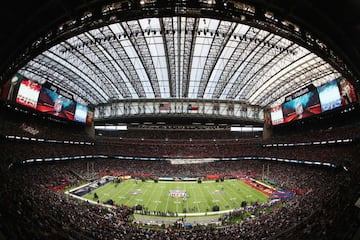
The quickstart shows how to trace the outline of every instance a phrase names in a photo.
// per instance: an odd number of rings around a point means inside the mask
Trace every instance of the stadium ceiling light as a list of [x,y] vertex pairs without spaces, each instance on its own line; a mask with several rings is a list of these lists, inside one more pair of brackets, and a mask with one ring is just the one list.
[[14,75],[11,80],[11,84],[14,85],[18,82],[19,78],[17,75]]

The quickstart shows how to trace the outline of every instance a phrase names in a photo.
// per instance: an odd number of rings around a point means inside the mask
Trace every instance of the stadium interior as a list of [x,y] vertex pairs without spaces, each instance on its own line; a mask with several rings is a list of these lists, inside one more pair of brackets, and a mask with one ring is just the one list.
[[[360,240],[360,87],[360,2],[349,0],[336,3],[326,1],[202,0],[109,0],[73,1],[47,0],[49,1],[10,2],[0,10],[1,38],[0,61],[0,239],[211,239],[285,239]],[[181,213],[150,210],[140,204],[129,206],[114,198],[100,199],[97,195],[103,185],[128,181],[154,183],[191,181],[196,183],[234,181],[234,179],[267,196],[268,203],[231,199],[237,208],[224,210],[221,204],[208,206],[205,212],[196,212],[195,208],[183,209]],[[168,196],[186,201],[197,196],[192,192],[170,188]],[[145,194],[138,186],[131,195]],[[227,201],[222,187],[216,193]],[[192,214],[204,218],[189,218],[189,209]],[[90,194],[93,201],[83,197],[83,193]],[[218,214],[216,220],[206,215]]]

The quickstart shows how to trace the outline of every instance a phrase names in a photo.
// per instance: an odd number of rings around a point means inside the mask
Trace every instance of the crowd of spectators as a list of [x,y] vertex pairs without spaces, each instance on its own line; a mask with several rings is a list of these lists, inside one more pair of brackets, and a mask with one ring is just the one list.
[[[171,137],[174,141],[170,141],[169,131],[138,131],[130,132],[125,138],[113,137],[99,138],[94,141],[95,145],[82,145],[11,140],[1,137],[0,142],[0,232],[8,239],[184,239],[317,239],[331,239],[350,240],[359,224],[359,211],[354,205],[360,190],[359,164],[357,160],[360,153],[359,141],[327,145],[313,145],[286,147],[262,147],[266,142],[254,137],[250,142],[218,129],[215,134],[208,131],[185,131],[177,134],[177,129]],[[257,179],[264,179],[280,188],[287,190],[300,190],[301,194],[297,194],[291,201],[284,201],[273,207],[271,211],[260,209],[255,216],[247,218],[235,224],[220,226],[195,226],[191,229],[180,229],[175,225],[157,229],[150,228],[134,224],[132,217],[133,210],[131,206],[104,207],[73,198],[60,191],[52,190],[64,180],[71,185],[77,185],[89,175],[99,177],[101,172],[113,171],[132,176],[143,174],[154,176],[178,176],[201,177],[208,175],[249,175]],[[10,121],[8,117],[0,120],[0,132],[2,136],[9,134],[24,136],[51,138],[65,140],[84,140],[87,136],[82,132],[71,132],[72,127],[63,128],[59,125],[46,124],[45,126],[26,119]],[[331,129],[270,139],[269,142],[292,142],[317,141],[348,137],[356,139],[360,129],[353,125],[348,128]],[[255,160],[244,160],[224,161],[225,158],[242,156],[270,157],[334,163],[338,168]],[[113,159],[114,156],[174,158],[216,158],[222,161],[188,164],[172,164],[167,160],[148,161]],[[25,159],[41,159],[98,154],[108,156],[108,159],[84,159],[61,161],[45,161],[28,164],[20,164]]]
[[340,139],[353,139],[360,138],[360,123],[353,123],[342,126],[334,127],[331,126],[326,128],[315,129],[311,129],[308,131],[302,131],[298,130],[293,132],[292,131],[282,132],[279,134],[275,134],[271,137],[263,141],[265,144],[270,143],[301,143],[319,141],[326,141]]
[[236,224],[217,227],[195,226],[191,230],[179,229],[175,226],[167,226],[162,229],[151,229],[133,224],[131,216],[133,209],[127,206],[117,206],[113,208],[107,208],[100,205],[95,205],[68,196],[61,192],[49,190],[48,186],[52,183],[54,178],[63,177],[69,180],[73,184],[78,184],[79,179],[74,175],[74,171],[80,174],[88,171],[88,160],[69,161],[54,163],[45,163],[14,167],[2,174],[1,189],[1,230],[8,239],[282,239],[336,239],[344,239],[346,232],[339,232],[337,224],[343,221],[353,221],[352,215],[339,217],[344,209],[351,208],[348,203],[354,200],[354,194],[348,194],[360,187],[352,182],[353,173],[336,169],[318,168],[281,163],[247,160],[249,161],[222,161],[203,164],[187,165],[173,165],[166,161],[149,161],[109,160],[90,160],[94,165],[93,170],[97,173],[108,170],[120,171],[132,175],[139,173],[145,173],[158,176],[165,175],[181,175],[200,176],[217,173],[222,174],[248,174],[260,180],[263,176],[263,168],[267,169],[266,178],[280,184],[283,189],[298,189],[305,190],[305,194],[297,195],[290,201],[285,201],[273,208],[272,211],[259,210],[254,218],[247,218]]
[[10,165],[10,161],[20,161],[29,159],[65,157],[87,155],[104,155],[110,157],[116,156],[139,157],[166,158],[216,158],[221,159],[243,157],[265,157],[318,162],[324,162],[339,165],[346,161],[351,161],[357,142],[353,142],[337,144],[300,146],[286,147],[265,147],[261,144],[244,143],[240,141],[218,142],[211,141],[199,143],[193,142],[174,143],[166,142],[162,143],[147,141],[126,141],[100,142],[96,141],[94,145],[84,145],[38,142],[19,140],[2,139],[2,150],[0,154]]
[[126,141],[120,140],[109,142],[95,141],[94,145],[78,144],[69,144],[42,142],[38,142],[19,140],[11,140],[2,138],[2,149],[1,154],[5,160],[16,150],[16,153],[9,162],[14,160],[21,161],[29,159],[46,158],[50,158],[99,154],[111,157],[115,156],[165,158],[216,158],[220,159],[244,157],[265,157],[318,162],[324,162],[339,165],[352,160],[357,142],[352,142],[335,144],[315,145],[284,147],[265,147],[260,143],[252,143],[233,140],[225,142],[210,141],[204,142],[177,142],[135,141]]

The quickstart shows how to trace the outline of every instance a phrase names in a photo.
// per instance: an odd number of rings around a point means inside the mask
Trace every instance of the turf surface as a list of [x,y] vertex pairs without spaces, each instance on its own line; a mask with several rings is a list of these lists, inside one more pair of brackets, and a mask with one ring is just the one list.
[[[264,194],[250,187],[241,181],[237,180],[225,180],[224,182],[204,181],[200,184],[196,182],[165,182],[159,181],[157,184],[150,180],[145,182],[132,180],[126,180],[120,183],[116,183],[110,182],[103,186],[89,193],[83,197],[90,200],[94,200],[94,192],[98,195],[100,201],[103,202],[112,199],[117,206],[123,204],[132,207],[138,204],[143,206],[143,208],[149,211],[169,212],[178,213],[192,213],[213,211],[214,205],[219,206],[219,210],[228,210],[242,207],[241,204],[244,200],[249,204],[256,202],[260,203],[268,201],[268,197]],[[169,192],[175,190],[186,191],[187,197],[173,197],[169,196]]]

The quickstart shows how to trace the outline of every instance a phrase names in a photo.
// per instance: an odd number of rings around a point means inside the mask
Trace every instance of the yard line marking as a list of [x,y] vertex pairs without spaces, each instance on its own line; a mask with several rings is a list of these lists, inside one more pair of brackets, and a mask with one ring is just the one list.
[[[200,188],[198,187],[199,192],[200,192],[205,203],[206,204],[202,207],[205,207],[204,211],[208,211],[209,208],[210,210],[209,201],[210,198],[207,198],[205,195],[203,190],[204,190],[206,189],[204,188],[209,189],[209,186],[204,186],[206,187],[202,187]],[[210,192],[208,191],[207,191],[208,193]],[[210,194],[209,197],[211,196]],[[212,196],[211,198],[212,199]]]
[[[170,198],[170,194],[169,196],[168,194],[165,208],[165,212],[168,212],[168,206]],[[177,212],[177,208],[176,206],[176,210]]]
[[[149,197],[147,202],[146,205],[148,207],[150,205],[151,201],[160,201],[162,193],[164,190],[165,189],[160,187],[161,191],[160,192],[156,191],[157,187],[152,187],[151,196],[152,197]],[[154,211],[157,211],[159,205],[157,202],[156,205],[154,207]],[[154,197],[154,195],[156,196],[157,194],[157,197]]]

